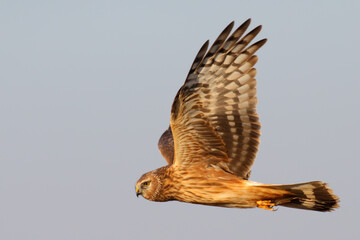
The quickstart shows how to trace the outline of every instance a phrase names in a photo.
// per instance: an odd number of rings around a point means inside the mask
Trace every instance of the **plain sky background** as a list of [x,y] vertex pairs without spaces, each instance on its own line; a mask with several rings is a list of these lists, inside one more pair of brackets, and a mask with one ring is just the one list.
[[[17,240],[180,239],[355,239],[360,236],[359,222],[360,206],[359,174],[360,96],[359,62],[360,46],[360,1],[180,1],[37,1],[0,0],[0,240]],[[332,213],[323,213],[281,208],[276,212],[254,209],[230,209],[187,204],[176,202],[154,203],[135,196],[134,184],[143,173],[165,165],[157,147],[158,139],[169,123],[171,103],[178,89],[182,84],[198,49],[208,38],[212,42],[228,23],[235,20],[237,26],[251,16],[253,27],[262,24],[263,28],[257,39],[268,38],[268,42],[258,53],[258,110],[263,128],[259,153],[252,170],[251,180],[267,183],[293,183],[317,180],[327,181],[341,199],[341,208]]]

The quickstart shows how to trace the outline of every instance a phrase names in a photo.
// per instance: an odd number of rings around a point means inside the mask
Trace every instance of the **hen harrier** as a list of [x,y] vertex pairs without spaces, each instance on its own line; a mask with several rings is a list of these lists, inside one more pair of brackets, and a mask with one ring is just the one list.
[[185,82],[178,92],[172,104],[170,126],[162,135],[158,144],[160,150],[168,165],[142,175],[136,184],[136,196],[141,195],[145,198],[152,201],[167,201],[174,200],[191,203],[225,207],[242,208],[258,207],[263,209],[272,210],[278,205],[287,207],[320,211],[330,211],[338,207],[338,197],[334,195],[326,183],[318,181],[297,184],[277,185],[263,184],[247,180],[258,149],[260,133],[260,127],[259,118],[256,112],[256,71],[254,67],[258,59],[255,52],[265,44],[266,39],[261,40],[247,47],[261,30],[261,25],[243,36],[250,23],[250,18],[238,28],[228,37],[235,22],[230,23],[219,36],[207,52],[209,41],[205,42],[198,53],[191,67]]

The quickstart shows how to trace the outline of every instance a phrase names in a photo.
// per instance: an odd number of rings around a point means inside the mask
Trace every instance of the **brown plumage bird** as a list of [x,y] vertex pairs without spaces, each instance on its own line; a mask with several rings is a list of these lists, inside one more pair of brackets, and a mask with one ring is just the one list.
[[164,132],[159,141],[159,149],[169,165],[144,174],[136,183],[136,194],[152,201],[166,201],[175,200],[184,202],[224,207],[247,208],[257,207],[272,210],[278,205],[288,207],[320,211],[330,211],[338,207],[338,198],[325,183],[318,181],[297,184],[281,185],[270,185],[248,181],[250,171],[258,149],[260,133],[260,124],[256,109],[257,100],[256,95],[255,65],[258,59],[255,52],[265,44],[266,38],[248,46],[261,30],[261,25],[244,35],[250,23],[250,19],[246,21],[229,36],[234,24],[230,23],[220,35],[207,52],[209,41],[202,46],[194,61],[184,84],[177,93],[172,106],[170,125],[169,129]]

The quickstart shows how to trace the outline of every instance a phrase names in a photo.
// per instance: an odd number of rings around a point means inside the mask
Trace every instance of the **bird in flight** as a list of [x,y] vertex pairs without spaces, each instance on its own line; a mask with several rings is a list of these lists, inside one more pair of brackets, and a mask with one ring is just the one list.
[[172,104],[170,126],[162,135],[158,143],[159,148],[168,165],[149,172],[142,175],[136,184],[136,196],[141,195],[148,200],[161,202],[175,200],[190,203],[233,208],[252,208],[256,207],[268,210],[274,210],[276,206],[280,206],[325,212],[333,210],[338,207],[339,198],[333,193],[326,183],[317,181],[295,184],[288,184],[272,185],[249,181],[251,169],[258,150],[260,131],[259,117],[256,111],[256,70],[254,66],[259,59],[253,54],[265,44],[266,38],[250,45],[261,29],[261,25],[244,35],[250,24],[250,18],[230,35],[234,22],[230,23],[223,31],[208,50],[209,41],[206,41],[197,54],[183,85],[179,90]]

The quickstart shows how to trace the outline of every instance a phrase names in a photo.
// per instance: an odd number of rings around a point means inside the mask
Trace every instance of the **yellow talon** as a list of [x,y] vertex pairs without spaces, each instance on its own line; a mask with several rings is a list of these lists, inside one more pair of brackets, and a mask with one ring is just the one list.
[[270,200],[260,200],[255,203],[257,203],[257,207],[260,208],[267,210],[274,211],[278,210],[276,209],[274,209],[275,203]]

